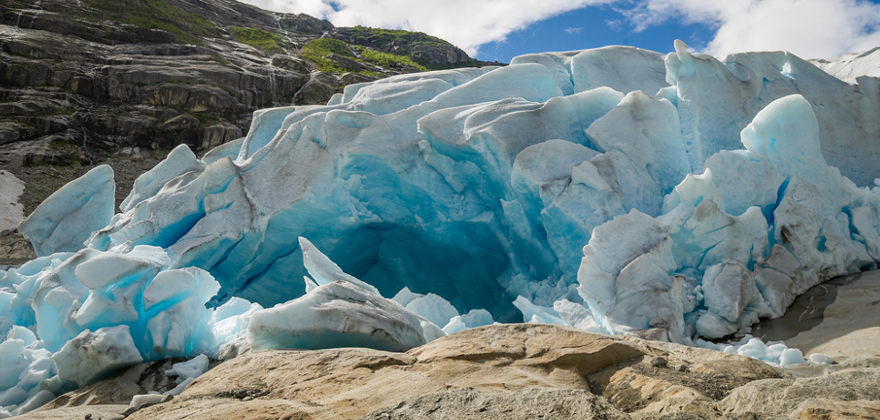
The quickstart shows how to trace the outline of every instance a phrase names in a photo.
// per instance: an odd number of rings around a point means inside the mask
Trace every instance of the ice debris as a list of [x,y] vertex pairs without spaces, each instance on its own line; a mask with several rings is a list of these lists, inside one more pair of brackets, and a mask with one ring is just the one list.
[[814,353],[809,356],[809,360],[811,363],[822,364],[830,364],[834,363],[834,359],[829,356],[821,353]]
[[455,332],[470,328],[474,328],[479,326],[490,325],[494,323],[494,321],[490,313],[484,309],[473,309],[466,313],[467,314],[452,316],[442,329],[447,334],[451,334]]
[[197,378],[208,370],[210,362],[209,358],[204,353],[184,362],[174,363],[171,369],[166,370],[165,374],[169,376],[176,376],[175,380],[177,384],[174,388],[162,394],[175,396],[179,394],[191,383]]
[[[780,316],[796,294],[827,278],[875,267],[880,259],[880,194],[876,162],[880,159],[880,84],[875,77],[856,77],[851,85],[788,53],[744,53],[719,59],[690,52],[680,41],[668,56],[626,47],[521,56],[503,68],[458,69],[399,76],[347,87],[327,105],[273,108],[256,112],[248,135],[197,157],[184,145],[139,179],[116,215],[112,215],[112,172],[100,167],[54,194],[22,227],[41,257],[0,274],[0,414],[19,414],[115,365],[169,357],[215,356],[222,343],[239,342],[247,330],[259,346],[373,345],[398,350],[462,329],[497,321],[553,322],[593,331],[622,332],[648,329],[654,337],[689,343],[740,331],[759,318]],[[779,346],[745,342],[740,351],[788,363],[803,357]],[[89,353],[105,345],[124,350],[125,357],[104,359]],[[76,357],[88,362],[94,372],[81,372],[69,364]]]
[[86,330],[64,344],[60,350],[51,356],[57,368],[59,377],[62,381],[71,382],[77,387],[88,384],[112,371],[138,363],[143,360],[131,336],[129,327],[125,325],[101,328],[93,332]]
[[[341,347],[365,347],[391,351],[403,351],[426,343],[446,334],[436,324],[444,325],[453,317],[459,315],[443,298],[427,299],[402,291],[397,296],[410,295],[409,304],[425,302],[413,308],[431,318],[424,318],[395,300],[384,298],[371,286],[343,272],[305,238],[300,237],[299,241],[304,251],[304,262],[310,274],[317,279],[320,285],[308,291],[304,296],[286,303],[255,312],[248,326],[248,339],[254,350],[295,348],[314,349]],[[442,309],[452,310],[446,314]]]
[[[746,335],[737,341],[728,343],[715,343],[696,338],[694,344],[699,347],[711,349],[758,359],[775,366],[784,366],[803,363],[807,362],[801,350],[787,347],[783,342],[777,342],[765,343],[760,339],[750,335]],[[811,363],[817,363],[811,357]]]
[[301,297],[290,302],[256,312],[251,319],[248,329],[248,339],[255,350],[286,348],[314,349],[340,347],[367,347],[390,351],[402,351],[422,344],[444,334],[436,325],[427,335],[424,326],[433,325],[392,301],[347,282],[335,281],[320,286]]

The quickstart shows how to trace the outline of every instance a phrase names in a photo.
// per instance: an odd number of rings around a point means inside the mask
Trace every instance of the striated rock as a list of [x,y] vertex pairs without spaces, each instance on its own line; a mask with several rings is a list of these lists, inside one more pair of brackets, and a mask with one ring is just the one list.
[[[790,416],[800,418],[836,418],[830,415],[835,412],[842,414],[848,412],[851,407],[859,411],[877,409],[880,401],[880,368],[864,368],[862,369],[847,369],[811,378],[783,379],[771,379],[754,381],[735,390],[718,405],[723,413],[730,415],[754,415],[758,414],[772,417]],[[855,416],[842,416],[842,418],[852,418]]]
[[117,404],[102,404],[100,405],[93,405],[55,408],[53,409],[32,411],[20,416],[16,416],[16,419],[25,420],[58,420],[81,419],[104,420],[120,420],[125,418],[123,414],[129,405]]
[[539,418],[553,420],[599,418],[611,420],[622,420],[631,418],[608,402],[608,401],[585,390],[571,390],[536,388],[505,392],[478,391],[472,388],[465,388],[425,395],[404,401],[394,406],[377,411],[361,418],[363,420],[402,420],[428,418],[445,419],[530,419]]
[[793,411],[791,417],[804,420],[856,419],[875,419],[880,418],[880,401],[866,401],[862,400],[850,401],[839,401],[820,398],[805,401]]
[[287,55],[278,54],[273,56],[271,62],[273,66],[280,68],[305,74],[312,72],[312,65],[306,60],[300,58]]
[[338,79],[334,76],[319,71],[315,71],[310,74],[309,79],[297,93],[294,99],[294,104],[311,104],[325,102],[324,98],[328,99],[335,93],[340,92]]

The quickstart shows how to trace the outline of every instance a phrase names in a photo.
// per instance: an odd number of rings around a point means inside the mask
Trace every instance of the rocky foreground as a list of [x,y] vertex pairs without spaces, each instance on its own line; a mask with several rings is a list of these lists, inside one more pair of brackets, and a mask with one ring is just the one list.
[[[129,409],[126,392],[139,393],[147,386],[164,386],[142,366],[116,379],[107,380],[64,396],[21,418],[106,418],[153,419],[270,418],[301,419],[343,418],[348,419],[528,419],[537,418],[668,419],[717,418],[750,419],[779,418],[823,419],[880,417],[880,356],[822,368],[803,366],[785,371],[756,360],[720,352],[634,338],[596,335],[569,328],[537,324],[507,324],[477,328],[450,335],[402,354],[357,348],[249,352],[221,363],[189,385],[181,395],[169,401],[135,410]],[[141,385],[123,384],[141,378]]]

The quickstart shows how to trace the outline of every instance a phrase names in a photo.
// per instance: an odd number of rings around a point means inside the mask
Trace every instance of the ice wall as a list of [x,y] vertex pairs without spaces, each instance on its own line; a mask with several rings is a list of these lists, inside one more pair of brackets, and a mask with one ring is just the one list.
[[635,209],[596,228],[586,248],[579,271],[580,293],[596,318],[610,332],[627,328],[658,329],[664,339],[688,342],[690,337],[718,338],[746,328],[761,318],[781,316],[797,295],[827,278],[876,267],[880,242],[880,196],[867,189],[860,188],[825,161],[820,150],[818,123],[809,102],[797,94],[773,101],[740,133],[744,150],[720,151],[707,160],[702,175],[689,175],[666,197],[663,214],[653,218]]
[[663,94],[677,103],[683,138],[695,164],[694,169],[699,170],[706,159],[721,150],[739,149],[739,131],[749,123],[758,112],[774,100],[792,94],[801,94],[814,108],[819,127],[820,147],[825,159],[858,185],[869,186],[877,176],[876,163],[880,155],[880,122],[876,117],[880,112],[880,93],[876,77],[860,77],[855,84],[849,84],[823,71],[811,63],[786,52],[732,54],[719,60],[707,55],[689,53],[679,40],[676,44],[676,52],[666,56],[667,81],[674,87]]
[[221,280],[222,294],[240,296],[270,306],[304,293],[298,278],[304,275],[301,246],[290,238],[307,236],[345,270],[389,296],[404,287],[418,293],[435,293],[450,301],[460,313],[483,306],[503,322],[521,319],[511,302],[520,294],[548,306],[561,295],[579,301],[574,289],[583,245],[589,241],[594,228],[633,209],[650,216],[662,215],[665,197],[690,173],[703,173],[705,161],[719,151],[740,149],[739,132],[772,99],[799,92],[816,110],[822,155],[861,185],[872,182],[880,145],[877,140],[873,78],[851,86],[786,53],[751,53],[718,59],[689,52],[680,44],[676,53],[667,56],[625,47],[518,57],[505,68],[453,70],[405,76],[349,87],[335,105],[280,108],[258,111],[247,138],[199,160],[182,146],[142,179],[111,224],[93,236],[88,246],[102,251],[126,243],[167,248],[174,267],[198,266]]
[[[872,181],[880,143],[876,139],[876,88],[871,77],[851,86],[788,53],[749,53],[717,59],[689,52],[678,42],[676,52],[667,56],[627,47],[521,56],[504,68],[450,70],[398,77],[348,87],[334,105],[279,108],[257,111],[248,137],[198,158],[182,146],[140,180],[111,223],[91,237],[89,247],[104,251],[123,244],[160,246],[168,251],[172,267],[201,267],[221,281],[221,296],[235,295],[270,306],[304,293],[300,279],[305,273],[302,248],[292,238],[307,236],[346,272],[390,296],[405,287],[418,294],[434,293],[451,302],[459,313],[484,306],[500,321],[521,320],[512,302],[519,294],[544,306],[563,296],[579,302],[577,272],[582,255],[580,248],[590,241],[595,227],[634,210],[652,217],[665,213],[664,204],[688,173],[702,174],[706,161],[720,151],[740,149],[739,132],[771,100],[793,93],[801,94],[815,110],[821,154],[862,186]],[[748,207],[740,197],[730,197],[734,215]],[[737,171],[715,172],[739,180]]]
[[[349,87],[329,105],[276,108],[256,111],[249,136],[219,147],[200,158],[183,145],[138,180],[116,215],[71,210],[73,199],[96,198],[109,175],[102,169],[68,186],[42,205],[44,215],[31,216],[31,238],[44,256],[0,275],[0,357],[16,361],[0,372],[0,405],[17,413],[64,389],[93,380],[118,365],[165,357],[215,354],[223,343],[239,338],[260,306],[282,305],[257,316],[266,348],[287,343],[306,347],[324,307],[334,310],[332,317],[357,321],[340,331],[333,322],[320,327],[321,343],[349,343],[402,348],[443,333],[493,322],[529,321],[561,323],[592,331],[619,332],[650,329],[656,337],[689,343],[694,337],[717,337],[746,327],[760,316],[779,316],[797,293],[831,276],[875,267],[880,256],[880,216],[877,191],[868,189],[878,172],[878,86],[876,78],[862,77],[850,85],[787,53],[746,53],[719,59],[689,52],[680,42],[668,56],[626,47],[521,56],[507,67],[451,70],[401,76]],[[358,338],[376,314],[361,309],[372,306],[388,312],[387,338],[375,342]],[[119,360],[100,355],[112,348]]]

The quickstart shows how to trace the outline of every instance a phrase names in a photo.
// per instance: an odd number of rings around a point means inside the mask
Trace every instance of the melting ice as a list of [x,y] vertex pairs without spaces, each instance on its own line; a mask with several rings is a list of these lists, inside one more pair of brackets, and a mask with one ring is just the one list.
[[[830,277],[876,267],[880,256],[880,195],[873,185],[880,156],[880,93],[876,78],[864,76],[847,83],[788,53],[747,53],[718,58],[691,53],[678,41],[674,53],[663,55],[628,47],[520,56],[503,68],[461,69],[406,75],[349,86],[326,105],[276,108],[256,111],[248,136],[214,149],[200,159],[183,145],[141,178],[113,216],[112,171],[101,166],[56,192],[22,225],[39,258],[0,274],[0,415],[23,413],[72,388],[97,380],[122,365],[171,357],[218,356],[221,347],[249,342],[254,348],[347,346],[356,345],[395,350],[416,346],[447,333],[494,322],[550,322],[608,334],[640,331],[652,337],[691,344],[745,330],[760,317],[778,317],[799,293]],[[798,351],[746,340],[730,350],[782,364],[804,361]]]

